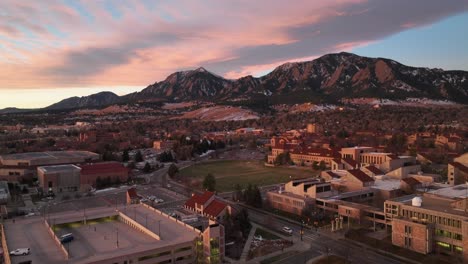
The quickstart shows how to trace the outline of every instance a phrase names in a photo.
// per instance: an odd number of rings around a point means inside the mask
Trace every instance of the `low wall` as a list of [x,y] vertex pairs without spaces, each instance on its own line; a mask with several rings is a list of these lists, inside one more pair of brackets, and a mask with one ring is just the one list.
[[4,227],[5,226],[1,225],[1,243],[4,253],[4,263],[7,264],[11,264],[10,254],[9,253],[8,246],[6,240],[6,236],[4,231]]
[[44,220],[44,222],[50,235],[51,235],[53,240],[54,240],[57,245],[65,255],[66,259],[69,259],[69,254],[68,252],[60,241],[58,237],[57,237],[55,233],[49,225],[50,224],[46,221],[48,220]]
[[145,227],[132,219],[124,214],[120,212],[119,213],[119,221],[120,221],[143,233],[152,237],[157,240],[161,240],[160,239],[159,235],[156,234],[149,230]]
[[201,231],[194,227],[176,219],[177,218],[172,217],[167,214],[163,213],[163,212],[152,207],[144,203],[140,204],[144,206],[148,209],[163,216],[168,218],[168,219],[177,223],[200,234],[202,233]]

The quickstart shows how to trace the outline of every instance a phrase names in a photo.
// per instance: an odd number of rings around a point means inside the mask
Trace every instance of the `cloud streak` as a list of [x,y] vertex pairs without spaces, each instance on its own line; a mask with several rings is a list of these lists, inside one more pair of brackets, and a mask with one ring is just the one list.
[[397,0],[389,1],[385,0],[281,1],[216,0],[198,1],[193,0],[155,1],[60,1],[56,0],[23,2],[4,0],[0,13],[0,89],[22,88],[109,85],[144,85],[161,79],[173,71],[201,66],[230,78],[267,71],[282,62],[314,58],[325,53],[347,50],[376,41],[409,28],[427,25],[449,16],[468,10],[468,1],[446,0],[419,0],[411,1]]

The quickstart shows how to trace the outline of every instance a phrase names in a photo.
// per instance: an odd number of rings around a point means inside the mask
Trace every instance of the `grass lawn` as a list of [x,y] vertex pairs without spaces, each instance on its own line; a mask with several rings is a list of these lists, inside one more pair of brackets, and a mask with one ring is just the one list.
[[261,235],[263,239],[270,240],[274,240],[279,239],[281,238],[272,233],[260,228],[257,228],[255,234],[253,235],[257,236]]
[[313,264],[345,264],[347,263],[345,259],[341,257],[333,255],[331,255],[327,257],[327,256],[322,257],[313,262]]
[[305,178],[310,177],[317,176],[319,172],[313,171],[309,169],[297,168],[273,167],[265,167],[262,161],[255,160],[249,161],[227,160],[217,161],[200,163],[186,168],[180,171],[180,177],[184,180],[191,182],[191,186],[200,187],[205,176],[209,173],[213,174],[216,179],[216,189],[220,192],[233,191],[236,184],[240,184],[243,189],[249,184],[261,186],[287,182],[291,179]]

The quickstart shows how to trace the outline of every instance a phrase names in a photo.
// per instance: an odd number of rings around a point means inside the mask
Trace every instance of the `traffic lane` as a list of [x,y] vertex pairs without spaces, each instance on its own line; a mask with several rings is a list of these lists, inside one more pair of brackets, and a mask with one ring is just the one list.
[[348,242],[344,240],[335,240],[320,234],[306,230],[304,233],[304,240],[312,242],[310,247],[323,254],[327,254],[327,249],[329,254],[339,255],[348,259],[354,260],[355,262],[368,263],[386,263],[390,264],[397,263],[402,263],[386,256],[381,255],[371,250],[357,246]]

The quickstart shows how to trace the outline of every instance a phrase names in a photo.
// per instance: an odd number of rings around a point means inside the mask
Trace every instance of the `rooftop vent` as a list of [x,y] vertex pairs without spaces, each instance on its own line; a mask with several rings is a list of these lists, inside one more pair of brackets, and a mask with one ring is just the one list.
[[412,206],[419,207],[423,206],[422,205],[422,198],[420,197],[414,197],[412,200]]

